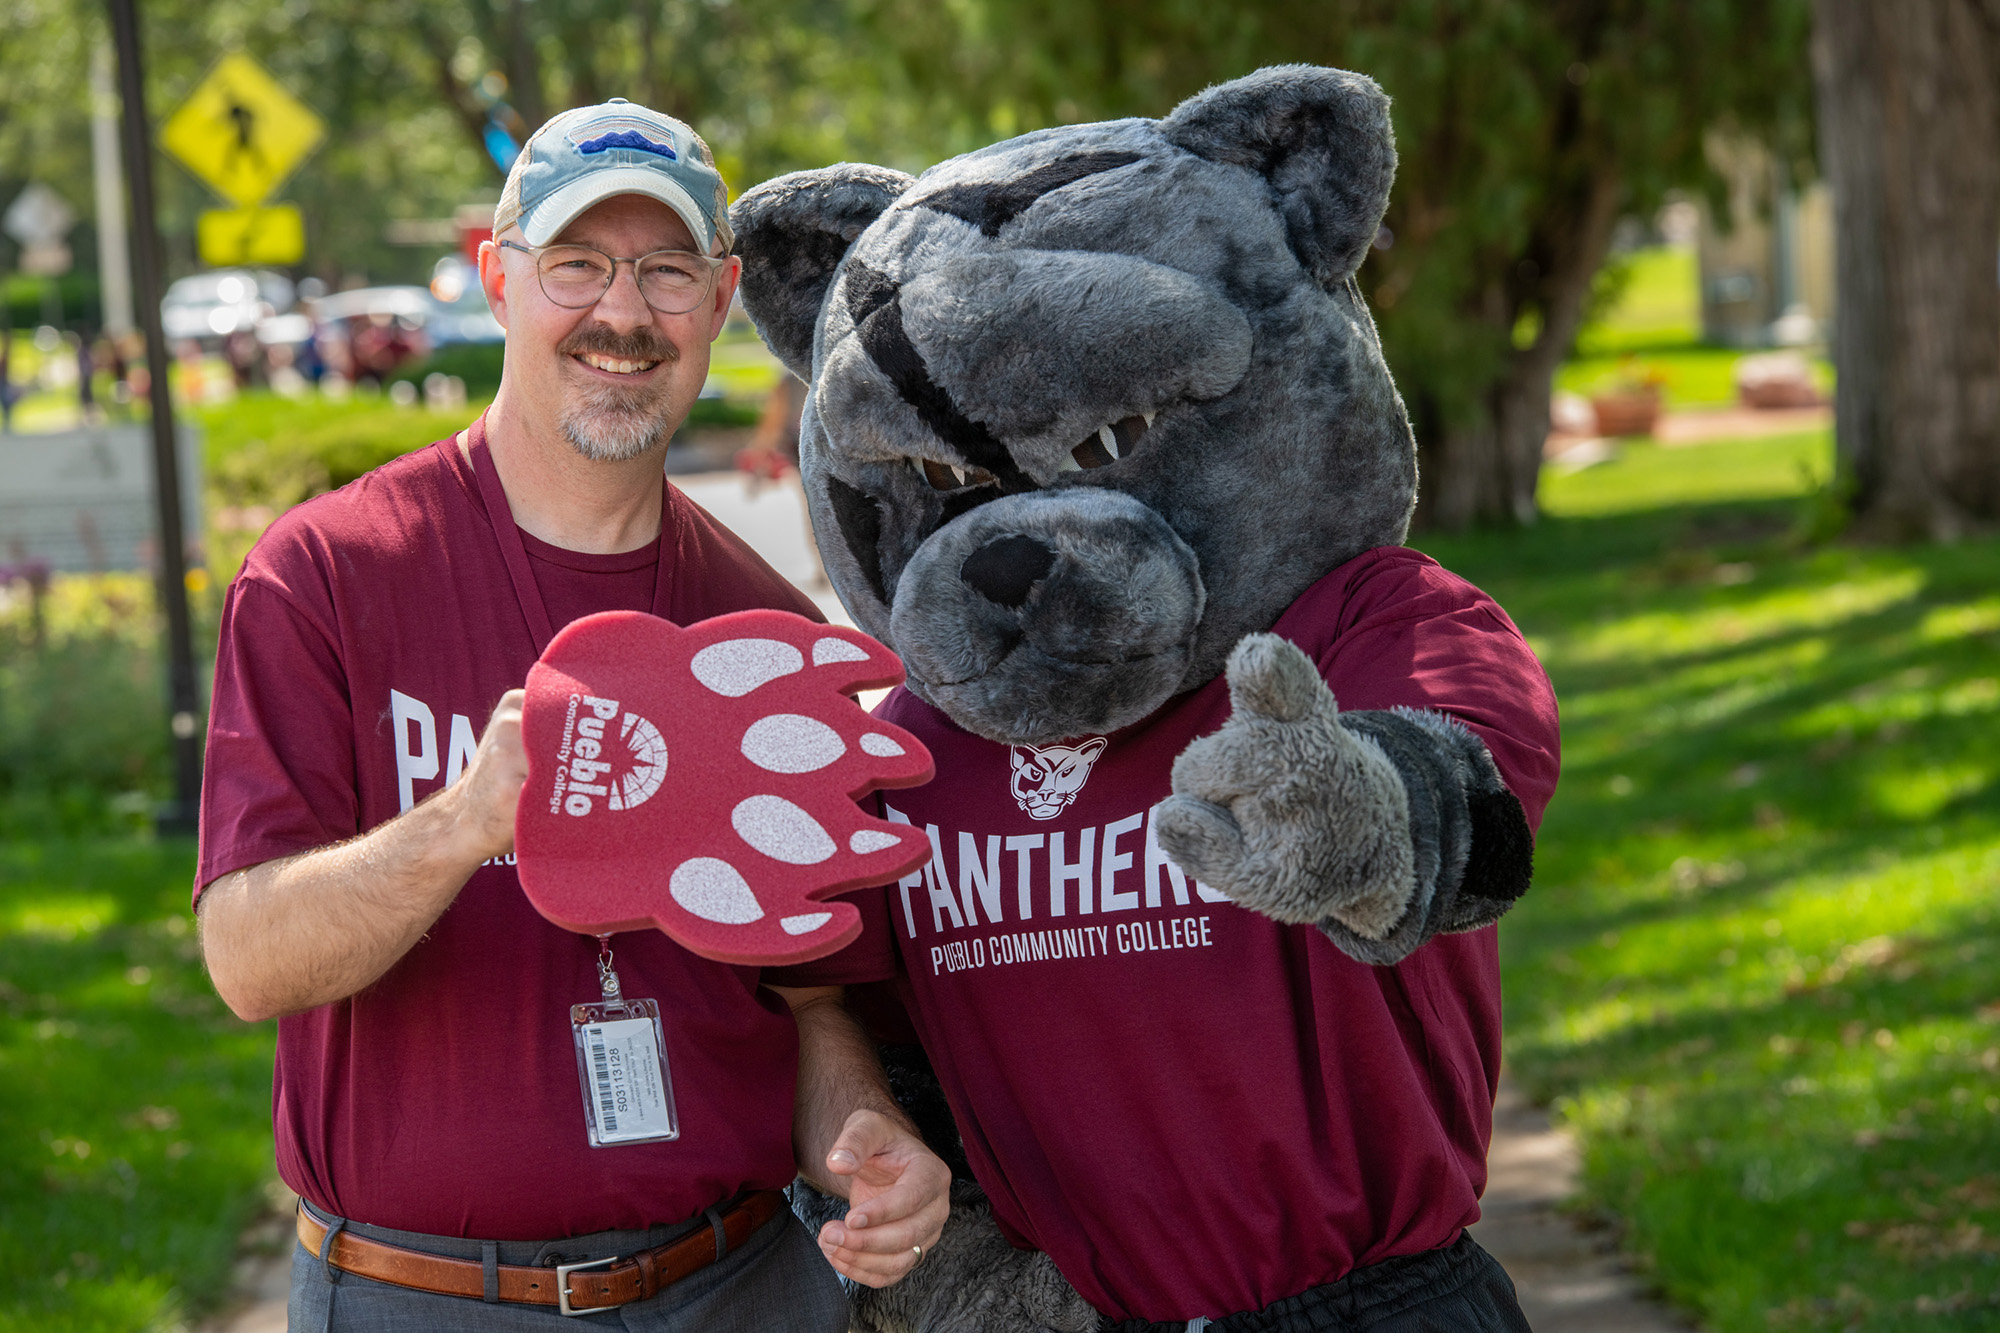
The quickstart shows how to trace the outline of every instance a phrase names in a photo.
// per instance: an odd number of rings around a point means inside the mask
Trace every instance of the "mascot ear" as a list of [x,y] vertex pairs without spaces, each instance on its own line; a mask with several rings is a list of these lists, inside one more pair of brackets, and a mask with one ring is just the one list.
[[1299,261],[1325,289],[1337,287],[1357,269],[1377,234],[1397,165],[1387,95],[1367,76],[1317,66],[1275,66],[1209,89],[1179,105],[1160,125],[1164,137],[1184,150],[1209,160],[1247,167],[1267,177]]
[[778,177],[749,190],[729,210],[743,264],[741,287],[745,307],[767,344],[800,379],[810,381],[813,340],[822,303],[835,270],[854,240],[914,182],[912,176],[870,164],[842,164]]

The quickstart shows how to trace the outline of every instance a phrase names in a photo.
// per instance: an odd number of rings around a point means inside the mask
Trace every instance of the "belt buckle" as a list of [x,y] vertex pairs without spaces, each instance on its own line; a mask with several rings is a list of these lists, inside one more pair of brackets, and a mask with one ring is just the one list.
[[587,1309],[575,1309],[571,1307],[567,1276],[574,1272],[607,1267],[619,1262],[619,1256],[611,1256],[600,1260],[556,1265],[555,1272],[557,1284],[559,1312],[566,1317],[579,1317],[609,1312],[620,1308],[619,1304]]

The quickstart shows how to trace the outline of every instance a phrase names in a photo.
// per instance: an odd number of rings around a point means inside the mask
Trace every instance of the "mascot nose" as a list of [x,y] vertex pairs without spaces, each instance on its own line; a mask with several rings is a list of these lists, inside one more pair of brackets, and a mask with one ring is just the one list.
[[1055,560],[1055,552],[1041,541],[1022,535],[1009,535],[997,538],[976,549],[964,561],[960,570],[961,579],[986,599],[1009,608],[1018,608],[1025,602],[1033,586],[1047,575]]

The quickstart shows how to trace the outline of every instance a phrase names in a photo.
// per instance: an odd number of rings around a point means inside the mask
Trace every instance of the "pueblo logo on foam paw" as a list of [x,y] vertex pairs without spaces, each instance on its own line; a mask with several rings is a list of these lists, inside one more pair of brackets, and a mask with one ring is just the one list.
[[932,757],[911,734],[868,716],[848,694],[901,681],[903,668],[890,651],[861,633],[778,611],[746,611],[682,628],[646,614],[619,611],[585,617],[559,633],[529,675],[522,721],[530,771],[517,808],[516,845],[519,880],[537,911],[564,928],[592,935],[655,926],[695,953],[730,964],[779,965],[819,958],[849,944],[861,930],[860,912],[832,895],[895,880],[929,859],[927,835],[865,814],[855,801],[875,789],[920,785],[933,775]]

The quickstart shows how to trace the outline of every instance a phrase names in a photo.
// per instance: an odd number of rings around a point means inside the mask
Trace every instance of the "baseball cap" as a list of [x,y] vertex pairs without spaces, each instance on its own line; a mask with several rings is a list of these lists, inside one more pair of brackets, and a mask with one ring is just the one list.
[[618,97],[604,103],[565,111],[544,123],[529,139],[514,164],[494,216],[495,235],[516,223],[530,245],[546,245],[586,209],[621,193],[654,197],[682,218],[704,253],[733,247],[733,232],[727,219],[727,189],[703,140],[681,121]]

